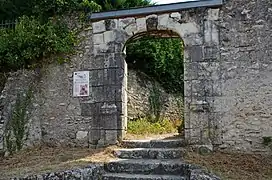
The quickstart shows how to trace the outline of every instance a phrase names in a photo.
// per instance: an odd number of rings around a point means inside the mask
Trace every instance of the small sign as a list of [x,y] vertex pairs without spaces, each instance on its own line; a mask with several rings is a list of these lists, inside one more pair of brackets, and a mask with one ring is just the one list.
[[89,71],[82,71],[78,72],[74,72],[73,81],[73,96],[76,97],[82,97],[89,96]]

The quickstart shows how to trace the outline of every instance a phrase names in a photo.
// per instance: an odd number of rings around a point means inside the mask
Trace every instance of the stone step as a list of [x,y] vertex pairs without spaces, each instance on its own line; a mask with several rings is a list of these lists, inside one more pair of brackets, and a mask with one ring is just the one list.
[[106,162],[104,167],[107,172],[114,173],[120,173],[137,174],[141,174],[148,175],[152,174],[163,175],[173,175],[186,176],[190,173],[190,169],[194,166],[185,163],[180,159],[171,160],[167,160],[163,159],[163,160],[152,159],[146,160],[148,159],[118,159],[120,160],[115,160],[107,163]]
[[102,180],[186,180],[186,178],[181,176],[169,175],[149,175],[135,174],[117,173],[106,173],[105,175],[104,173]]
[[118,149],[114,150],[114,155],[119,158],[126,159],[174,159],[183,157],[185,153],[185,149],[181,148],[134,148],[132,149]]
[[122,146],[128,148],[175,148],[182,147],[186,146],[186,143],[184,139],[174,139],[170,140],[123,140],[122,142]]

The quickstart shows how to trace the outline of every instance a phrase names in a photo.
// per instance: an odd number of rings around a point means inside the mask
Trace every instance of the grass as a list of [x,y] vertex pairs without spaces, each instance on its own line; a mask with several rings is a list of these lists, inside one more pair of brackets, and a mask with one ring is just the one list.
[[91,163],[99,163],[106,162],[114,158],[112,151],[114,147],[110,147],[105,149],[99,149],[77,148],[68,148],[70,147],[62,148],[52,148],[43,146],[24,150],[14,154],[15,155],[5,158],[0,158],[0,179],[9,179],[13,177],[20,177],[28,175],[39,174],[43,174],[49,172],[63,171],[80,167],[84,167]]
[[191,152],[190,151],[185,158],[187,162],[199,165],[212,172],[216,174],[224,180],[272,180],[272,158],[270,154],[270,156],[251,154],[229,153],[217,152],[204,156]]
[[155,122],[154,123],[146,118],[142,118],[137,120],[132,121],[128,121],[128,133],[131,134],[141,135],[156,134],[162,134],[173,133],[177,132],[177,129],[181,123],[180,121],[176,121],[162,120]]

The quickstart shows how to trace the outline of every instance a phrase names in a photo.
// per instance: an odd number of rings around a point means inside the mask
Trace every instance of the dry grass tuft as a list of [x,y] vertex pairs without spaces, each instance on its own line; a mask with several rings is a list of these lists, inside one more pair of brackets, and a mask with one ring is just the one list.
[[1,176],[0,179],[8,179],[12,177],[19,177],[27,175],[41,174],[48,172],[53,172],[66,170],[74,168],[87,166],[88,164],[93,163],[107,162],[108,161],[114,159],[112,152],[115,147],[111,147],[104,149],[99,149],[77,148],[55,148],[47,147],[43,146],[30,149],[27,149],[17,153],[12,156],[5,158],[0,158],[0,172]]
[[249,154],[229,153],[217,152],[206,156],[202,156],[198,154],[190,152],[185,158],[188,162],[202,166],[221,177],[225,180],[272,180],[272,157],[270,156],[259,155]]

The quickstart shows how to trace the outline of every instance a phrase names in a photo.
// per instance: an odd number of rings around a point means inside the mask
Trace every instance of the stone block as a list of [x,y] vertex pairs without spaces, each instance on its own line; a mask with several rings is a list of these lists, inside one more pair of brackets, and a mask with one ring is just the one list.
[[191,54],[190,56],[191,52],[191,46],[189,46],[185,44],[184,51],[184,61],[185,63],[193,61],[191,59]]
[[169,18],[169,14],[161,14],[163,15],[158,15],[158,30],[166,30],[167,28],[167,26]]
[[[130,35],[129,35],[125,32],[126,31],[122,29],[119,29],[114,31],[115,33],[115,43],[118,43],[125,44],[128,39],[129,39]],[[122,51],[118,52],[118,53],[122,53],[120,52]]]
[[104,73],[103,69],[93,69],[95,70],[91,70],[89,74],[90,76],[90,86],[95,87],[101,86],[104,85]]
[[94,103],[100,102],[104,102],[106,100],[103,91],[104,93],[104,86],[98,86],[96,87],[92,87],[93,96],[92,97]]
[[119,28],[124,29],[128,26],[132,24],[136,23],[136,22],[135,18],[131,17],[126,18],[120,19],[119,20]]
[[137,33],[137,27],[136,22],[132,24],[131,24],[125,28],[126,33],[130,36],[132,36]]
[[165,148],[158,149],[146,148],[143,148],[139,149],[118,149],[114,151],[114,153],[118,158],[127,159],[175,159],[184,157],[185,153],[185,150],[180,148],[174,149],[163,149]]
[[187,63],[188,62],[184,63],[185,67],[185,73],[184,71],[185,80],[201,79],[216,80],[221,79],[222,75],[221,67],[219,62],[197,62]]
[[[2,141],[0,141],[0,151],[4,149],[4,146]],[[0,138],[1,138],[1,137],[0,136]]]
[[156,15],[150,15],[146,17],[146,23],[147,31],[157,30],[158,24],[158,16]]
[[117,105],[114,103],[106,103],[106,102],[101,106],[100,111],[100,113],[106,115],[112,114],[116,114],[117,110]]
[[105,144],[110,145],[116,145],[118,142],[118,131],[116,130],[105,130]]
[[146,25],[146,19],[144,18],[138,18],[136,19],[137,29],[137,33],[141,32],[145,32],[147,30]]
[[212,22],[210,21],[205,21],[204,24],[204,39],[206,44],[212,44]]
[[104,129],[109,130],[116,130],[118,129],[117,124],[117,117],[116,119],[117,114],[111,114],[109,115],[105,115],[101,116],[101,119],[104,123]]
[[125,130],[126,132],[127,128],[127,116],[123,115],[122,113],[118,112],[117,121],[117,129],[120,130]]
[[208,11],[208,18],[206,19],[213,21],[215,21],[219,19],[219,14],[220,10],[219,9],[215,9],[209,8]]
[[117,94],[116,92],[118,88],[118,86],[114,85],[107,85],[109,86],[105,86],[103,89],[104,99],[106,102],[115,102],[118,98],[117,99]]
[[185,44],[185,45],[190,46],[199,45],[203,45],[203,39],[202,34],[198,33],[193,33],[182,36],[182,32],[181,34],[179,33],[183,40]]
[[117,42],[115,39],[115,52],[118,53],[123,53],[125,47],[124,43]]
[[185,81],[189,80],[187,81],[198,79],[198,66],[199,66],[197,62],[184,62],[184,79]]
[[220,41],[219,43],[219,30],[216,24],[214,23],[212,23],[212,30],[211,34],[212,38],[212,43],[218,45],[219,45]]
[[200,29],[199,25],[198,25],[194,22],[187,22],[189,23],[184,23],[180,24],[178,31],[179,29],[179,31],[182,35],[182,37],[189,36],[187,35],[193,34],[200,33]]
[[93,43],[96,45],[102,44],[106,42],[104,42],[104,37],[102,33],[100,34],[94,34],[93,37]]
[[186,47],[186,51],[188,51],[188,56],[190,57],[187,59],[193,62],[202,62],[203,60],[203,46],[199,45],[191,45],[193,46],[188,46]]
[[113,31],[107,31],[103,33],[104,35],[104,41],[105,43],[114,42],[116,38],[115,37],[115,32]]
[[105,20],[100,20],[102,21],[94,22],[93,25],[93,32],[94,34],[104,32],[106,31]]
[[102,106],[101,104],[103,103],[91,103],[85,102],[87,103],[82,103],[80,104],[81,108],[81,115],[84,117],[96,117],[100,115],[100,107]]
[[76,134],[76,139],[78,140],[82,140],[87,138],[88,136],[88,131],[78,131]]
[[106,31],[110,31],[118,28],[118,20],[116,19],[108,19],[106,20],[105,21]]
[[181,14],[178,12],[173,12],[175,13],[171,13],[170,16],[172,18],[176,19],[177,20],[181,19]]
[[212,45],[218,45],[219,43],[219,30],[216,24],[212,21],[211,21],[208,20],[204,22],[204,34],[205,44]]
[[127,109],[125,102],[117,101],[116,106],[117,104],[117,110],[120,115],[125,115],[126,107]]
[[204,53],[204,59],[202,60],[207,61],[219,61],[220,59],[220,51],[218,46],[204,46],[204,50],[203,55]]
[[99,141],[101,138],[101,131],[103,131],[99,128],[92,127],[94,128],[90,130],[89,135],[89,141],[90,145],[97,146],[99,142]]

